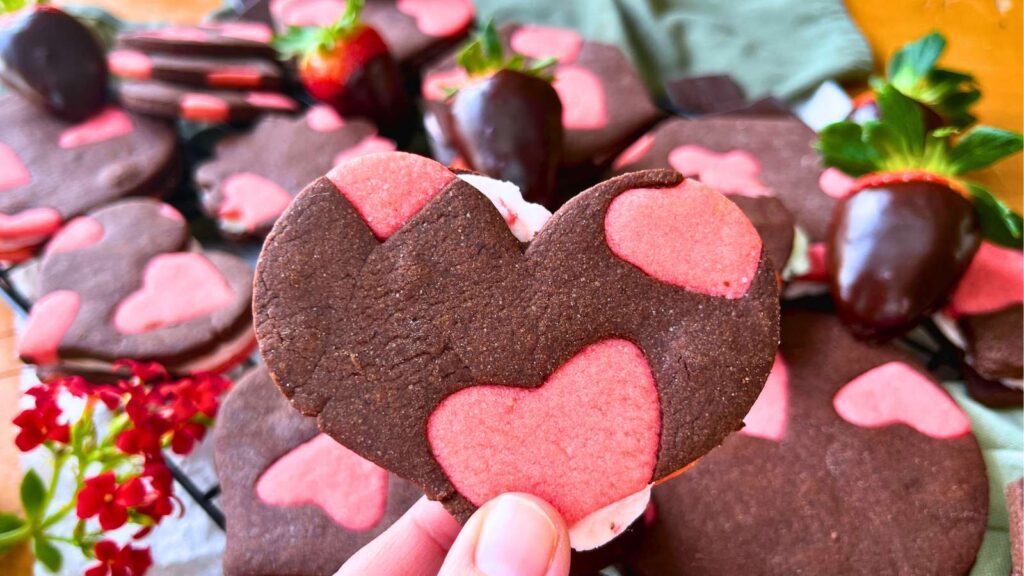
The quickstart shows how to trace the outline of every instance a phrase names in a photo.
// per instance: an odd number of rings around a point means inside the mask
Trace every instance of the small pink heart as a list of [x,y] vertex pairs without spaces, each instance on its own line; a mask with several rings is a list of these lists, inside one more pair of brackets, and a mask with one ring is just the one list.
[[101,240],[104,234],[103,225],[97,220],[90,216],[83,216],[73,219],[61,228],[53,237],[46,248],[46,254],[50,255],[78,250],[82,249],[95,244]]
[[673,188],[633,189],[621,194],[612,201],[605,218],[605,233],[608,246],[616,256],[636,266],[653,278],[703,294],[734,299],[744,297],[757,273],[762,247],[760,236],[742,211],[724,196],[693,180],[686,180]]
[[319,507],[338,525],[352,531],[370,530],[379,523],[384,514],[387,498],[388,476],[385,470],[357,455],[324,434],[320,434],[284,455],[263,472],[256,484],[256,496],[266,504],[274,506],[288,506],[313,505]]
[[819,175],[819,188],[827,195],[837,199],[843,198],[849,195],[855,180],[841,171],[830,166]]
[[208,94],[198,93],[188,93],[183,96],[180,105],[181,117],[186,120],[215,123],[224,122],[228,119],[230,112],[230,106],[226,101],[219,97]]
[[310,129],[319,132],[333,132],[342,128],[345,124],[344,120],[337,112],[334,108],[325,104],[318,104],[310,108],[306,114],[305,119]]
[[27,184],[31,181],[31,174],[16,152],[9,146],[0,141],[0,192],[5,192]]
[[146,80],[150,78],[152,74],[153,63],[149,56],[142,52],[133,50],[121,49],[111,51],[108,55],[108,66],[112,74],[119,77],[137,80]]
[[[570,526],[610,504],[640,492],[651,482],[659,445],[661,425],[660,400],[645,354],[634,344],[614,338],[589,345],[552,373],[539,388],[527,389],[485,384],[464,389],[446,398],[428,420],[428,439],[435,457],[458,491],[478,506],[504,492],[519,491],[541,496],[561,512]],[[641,505],[635,514],[644,512]]]
[[221,220],[232,225],[237,225],[249,232],[253,232],[262,225],[273,222],[291,204],[292,196],[280,185],[258,174],[246,172],[229,176],[222,185],[224,200],[217,213]]
[[760,395],[744,419],[745,426],[739,433],[746,435],[779,442],[784,438],[788,423],[789,401],[789,390],[788,369],[780,354],[777,354],[770,374]]
[[211,314],[228,306],[234,302],[235,294],[220,271],[204,256],[198,253],[185,252],[158,255],[148,262],[144,271],[141,288],[127,297],[117,306],[113,320],[115,328],[123,334],[137,334],[179,324]]
[[695,145],[681,145],[670,152],[668,160],[675,170],[688,177],[695,177],[708,186],[724,194],[736,194],[751,197],[764,197],[773,195],[771,190],[760,181],[761,165],[755,156],[743,150],[732,150],[723,154]]
[[124,111],[114,108],[108,108],[102,112],[81,123],[66,129],[60,134],[58,143],[61,148],[73,148],[110,140],[130,134],[134,129],[132,120]]
[[470,82],[470,78],[464,69],[459,67],[449,69],[432,71],[427,73],[424,78],[421,87],[422,95],[425,99],[435,101],[443,101],[448,97],[449,91],[461,88]]
[[1024,302],[1024,252],[1018,249],[1003,247],[987,242],[983,242],[958,286],[951,300],[948,310],[953,316],[993,312],[1003,308]]
[[471,0],[397,0],[396,7],[402,13],[415,19],[417,28],[424,34],[436,37],[450,37],[461,33],[467,29],[471,23],[474,15],[474,9]]
[[218,30],[222,36],[249,41],[257,43],[270,43],[273,37],[273,31],[266,25],[259,22],[222,22],[224,23],[208,24],[203,26]]
[[396,151],[397,147],[393,141],[376,135],[372,135],[365,138],[355,145],[337,154],[334,159],[333,164],[337,165],[350,159],[372,153]]
[[289,26],[316,26],[325,27],[335,23],[343,13],[346,4],[345,0],[271,0],[270,11],[279,26],[285,28]]
[[866,428],[874,428],[898,424],[904,424],[928,436],[939,439],[949,439],[962,436],[970,432],[970,420],[948,394],[927,377],[906,364],[899,362],[890,362],[867,371],[846,384],[833,398],[833,406],[838,415],[851,424]]
[[24,331],[21,336],[18,346],[18,354],[23,360],[41,365],[57,362],[57,351],[60,343],[76,317],[80,307],[80,297],[78,293],[68,290],[58,290],[44,295],[33,305]]
[[60,228],[62,221],[58,212],[51,208],[32,208],[12,215],[0,214],[0,239],[4,240],[28,238],[40,238],[40,242]]
[[653,147],[655,143],[655,139],[653,135],[649,133],[642,136],[623,151],[614,161],[612,167],[617,170],[625,167],[643,158]]
[[578,66],[570,65],[559,67],[556,72],[553,86],[558,94],[563,107],[562,118],[564,129],[595,130],[603,128],[609,123],[609,118],[604,87],[599,77],[589,70]]
[[579,33],[570,29],[535,26],[523,26],[516,29],[510,39],[510,44],[513,51],[528,57],[535,59],[555,58],[560,63],[567,64],[576,60],[582,47],[583,40]]

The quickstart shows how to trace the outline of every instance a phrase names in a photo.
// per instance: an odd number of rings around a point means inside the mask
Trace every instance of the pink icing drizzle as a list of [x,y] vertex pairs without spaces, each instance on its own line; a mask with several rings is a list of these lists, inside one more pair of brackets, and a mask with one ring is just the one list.
[[789,406],[789,382],[788,369],[781,355],[777,354],[770,374],[761,393],[744,420],[745,426],[739,433],[746,435],[779,442],[784,438],[787,429]]
[[281,110],[293,110],[297,109],[297,105],[295,101],[288,97],[281,94],[269,92],[250,92],[246,97],[247,102],[256,107]]
[[152,74],[152,61],[147,55],[139,51],[133,50],[121,49],[110,52],[108,56],[108,66],[113,74],[120,77],[139,80],[145,80],[150,78]]
[[673,168],[685,176],[696,177],[707,185],[724,194],[736,194],[752,197],[772,196],[772,191],[759,180],[761,169],[760,162],[751,154],[743,150],[734,150],[724,153],[718,153],[696,145],[683,145],[671,150],[668,159]]
[[898,424],[905,424],[925,435],[939,439],[956,438],[970,433],[970,423],[968,418],[952,399],[927,377],[902,362],[889,362],[868,371],[846,384],[833,398],[833,406],[838,415],[851,424],[866,428],[875,428]]
[[72,148],[107,141],[130,134],[134,128],[132,120],[124,111],[114,108],[107,108],[102,112],[81,123],[64,130],[60,135],[58,143],[61,148]]
[[355,145],[339,153],[334,159],[333,164],[337,165],[353,158],[371,153],[395,151],[397,147],[395,143],[389,139],[374,135],[365,138]]
[[606,213],[604,227],[608,246],[616,256],[636,266],[655,279],[703,294],[734,299],[743,297],[747,292],[758,270],[762,244],[757,231],[739,208],[725,197],[693,180],[686,180],[672,188],[627,190],[613,200]]
[[34,363],[44,365],[56,362],[58,346],[77,315],[80,307],[80,296],[75,292],[68,290],[60,290],[46,294],[38,300],[32,308],[25,330],[19,342],[18,353],[20,357]]
[[583,40],[579,33],[573,30],[560,28],[535,26],[522,26],[513,33],[510,40],[510,44],[513,51],[534,59],[555,58],[561,63],[566,64],[575,61],[581,51]]
[[313,130],[319,132],[332,132],[341,129],[345,123],[343,118],[330,106],[323,104],[319,104],[310,108],[306,115],[306,120],[309,127]]
[[988,242],[983,242],[956,290],[947,311],[954,316],[980,314],[996,311],[1006,307],[1024,302],[1024,251],[998,246]]
[[262,225],[274,221],[290,204],[292,197],[286,190],[274,181],[254,173],[242,173],[229,176],[223,184],[224,201],[217,212],[221,219],[240,223],[247,231],[252,232]]
[[70,221],[55,235],[47,246],[46,253],[50,255],[78,250],[94,245],[102,239],[104,232],[102,224],[94,218],[89,216],[81,216]]
[[437,37],[445,37],[454,36],[465,31],[473,21],[474,9],[470,0],[397,0],[396,7],[399,11],[415,19],[417,28],[426,35]]
[[623,151],[613,162],[613,168],[617,170],[625,167],[639,160],[648,154],[655,144],[655,139],[653,135],[648,133],[643,135]]
[[58,212],[51,208],[32,208],[13,215],[0,214],[0,239],[10,239],[43,236],[47,236],[57,231],[62,224],[62,220]]
[[563,106],[562,122],[565,129],[592,130],[604,128],[609,122],[605,91],[600,79],[590,70],[578,66],[571,65],[560,67],[556,72],[553,86],[558,94]]
[[113,319],[114,327],[123,334],[137,334],[179,324],[211,314],[232,304],[235,299],[235,294],[220,271],[204,256],[198,253],[185,252],[159,255],[148,262],[144,271],[141,288],[127,297],[117,306]]
[[386,510],[388,477],[385,470],[357,455],[324,434],[320,434],[290,451],[265,470],[258,480],[255,488],[257,496],[263,503],[273,506],[297,506],[308,504],[320,507],[337,525],[352,531],[370,530],[379,523]]
[[455,179],[455,175],[441,164],[422,156],[401,152],[383,152],[365,155],[350,159],[337,166],[328,173],[327,177],[353,206],[379,240],[384,240],[397,230],[448,184]]
[[529,389],[492,385],[477,385],[452,394],[441,403],[428,420],[428,438],[435,457],[458,491],[478,506],[505,491],[525,491],[545,499],[561,512],[570,525],[603,507],[638,492],[651,482],[660,438],[661,418],[658,393],[645,354],[633,344],[624,340],[612,339],[589,345],[561,366],[539,388]]
[[212,95],[199,93],[188,93],[182,98],[180,106],[183,119],[204,122],[223,122],[227,120],[230,112],[230,108],[227,102],[220,98]]
[[835,168],[829,167],[820,174],[819,181],[819,188],[826,194],[834,198],[839,199],[846,197],[850,192],[855,181],[855,179]]
[[27,184],[31,181],[31,174],[18,155],[9,145],[0,142],[0,192],[5,192]]

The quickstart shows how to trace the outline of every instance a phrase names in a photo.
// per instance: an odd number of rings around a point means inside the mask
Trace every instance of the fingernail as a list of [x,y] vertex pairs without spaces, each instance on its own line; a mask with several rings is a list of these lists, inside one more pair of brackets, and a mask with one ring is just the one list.
[[505,495],[493,504],[484,519],[476,549],[475,560],[478,569],[488,576],[543,576],[547,573],[557,545],[558,531],[551,520],[538,505],[526,499],[513,495]]

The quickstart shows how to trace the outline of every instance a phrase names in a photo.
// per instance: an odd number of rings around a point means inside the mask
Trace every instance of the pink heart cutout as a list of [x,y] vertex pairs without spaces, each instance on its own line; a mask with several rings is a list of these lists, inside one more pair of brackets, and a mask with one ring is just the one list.
[[899,362],[889,362],[865,372],[845,385],[833,398],[833,406],[838,415],[851,424],[866,428],[875,428],[898,424],[904,424],[928,436],[939,439],[957,438],[970,432],[970,420],[951,397],[927,377],[906,364]]
[[333,164],[337,165],[353,158],[373,153],[394,151],[398,148],[393,141],[376,135],[372,135],[365,138],[355,145],[338,153],[334,159]]
[[649,133],[642,136],[623,151],[614,161],[612,165],[613,169],[618,170],[638,161],[648,154],[655,144],[655,139],[653,135]]
[[114,108],[108,108],[102,112],[79,124],[73,126],[65,130],[60,134],[58,143],[61,148],[73,148],[110,140],[130,134],[135,129],[132,120],[124,111]]
[[235,295],[220,270],[204,256],[198,253],[184,252],[158,255],[148,262],[144,271],[141,288],[127,297],[117,306],[113,320],[114,327],[123,334],[137,334],[179,324],[211,314],[234,303]]
[[345,0],[271,0],[270,10],[279,27],[285,28],[289,26],[317,26],[324,27],[333,24],[343,14],[345,7]]
[[470,0],[397,0],[396,7],[402,13],[415,19],[417,28],[424,34],[436,37],[447,37],[459,34],[468,28],[472,21],[474,14],[474,9]]
[[24,331],[21,336],[18,346],[18,354],[23,359],[41,365],[57,362],[57,351],[62,338],[70,328],[79,311],[81,299],[78,293],[70,290],[58,290],[44,295],[33,305]]
[[359,456],[324,434],[320,434],[281,457],[263,472],[256,484],[256,495],[263,503],[273,506],[287,506],[312,505],[319,507],[339,526],[352,531],[370,530],[379,523],[385,512],[387,497],[388,476],[385,470]]
[[788,423],[789,401],[789,382],[788,369],[781,355],[777,354],[770,374],[761,393],[744,419],[744,428],[740,430],[741,434],[779,442],[784,438]]
[[253,232],[260,226],[274,221],[291,204],[292,196],[285,189],[275,182],[258,174],[246,172],[232,175],[225,180],[222,186],[224,201],[218,210],[218,215],[221,220],[230,224],[236,224],[249,232]]
[[104,230],[102,224],[92,216],[82,216],[71,220],[52,238],[46,248],[46,254],[50,255],[79,250],[98,243],[104,235]]
[[625,340],[611,339],[589,345],[553,372],[539,388],[527,389],[485,384],[464,389],[444,399],[428,420],[428,438],[433,454],[458,491],[478,506],[501,493],[522,490],[545,499],[561,512],[570,526],[606,506],[643,490],[651,481],[657,457],[661,427],[660,400],[645,354],[635,345]]
[[55,232],[60,228],[62,221],[58,212],[51,208],[32,208],[12,215],[0,214],[0,239],[6,240],[10,239],[39,238],[40,243],[47,236]]
[[655,279],[703,294],[734,299],[744,297],[757,272],[762,248],[760,236],[741,210],[724,196],[693,180],[686,180],[674,187],[657,189],[634,189],[621,194],[612,201],[605,218],[605,234],[609,248],[618,257],[636,266]]
[[1021,250],[998,246],[988,242],[983,242],[958,286],[951,300],[948,310],[954,316],[992,312],[1024,301],[1024,254]]
[[723,154],[695,145],[683,145],[675,148],[669,154],[668,160],[675,170],[688,177],[695,177],[708,186],[724,194],[734,194],[752,197],[764,197],[772,195],[772,191],[760,181],[761,163],[751,154],[743,150],[732,150]]
[[819,177],[819,188],[827,195],[837,199],[841,199],[849,195],[855,181],[856,180],[836,168],[830,167],[823,171]]
[[565,129],[594,130],[604,128],[609,122],[605,90],[600,78],[588,69],[572,65],[559,67],[556,72],[553,86],[558,94],[563,107],[562,121]]
[[30,172],[16,152],[8,145],[0,142],[0,192],[5,192],[19,187],[29,183],[31,180]]
[[583,40],[579,33],[570,29],[535,26],[523,26],[516,29],[510,39],[510,44],[513,51],[534,59],[554,58],[561,63],[567,64],[576,60],[582,47]]

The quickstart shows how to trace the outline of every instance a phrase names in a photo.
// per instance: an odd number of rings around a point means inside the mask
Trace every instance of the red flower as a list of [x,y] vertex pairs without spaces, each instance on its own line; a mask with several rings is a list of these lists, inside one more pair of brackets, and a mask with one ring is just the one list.
[[[136,511],[152,519],[155,523],[160,521],[163,517],[168,516],[174,512],[173,479],[172,474],[165,464],[157,462],[150,462],[145,465],[141,478],[148,483],[149,489],[144,503],[136,508]],[[134,535],[137,539],[148,533],[148,529],[144,529],[142,533]]]
[[143,382],[149,382],[164,381],[169,379],[169,375],[166,369],[160,364],[156,362],[140,362],[128,359],[122,359],[114,362],[113,366],[115,370],[126,369],[133,377]]
[[49,440],[61,443],[69,443],[70,429],[68,425],[57,420],[63,414],[53,395],[53,390],[45,386],[38,386],[29,390],[26,394],[35,397],[35,407],[24,410],[15,417],[13,423],[21,429],[15,440],[17,447],[24,452],[30,451]]
[[94,553],[98,563],[86,570],[85,576],[139,576],[145,573],[152,565],[152,559],[149,548],[135,548],[128,544],[120,548],[115,542],[108,540],[102,540],[94,545]]
[[128,519],[128,509],[143,504],[146,490],[143,481],[138,478],[131,478],[118,486],[116,478],[113,472],[107,472],[85,480],[84,487],[78,492],[76,512],[79,518],[84,519],[90,518],[98,514],[100,526],[105,530],[112,530],[120,527],[125,524]]
[[201,441],[205,436],[207,430],[205,426],[201,424],[193,422],[183,422],[177,428],[173,430],[170,445],[173,452],[180,455],[186,455],[191,452],[196,442]]

